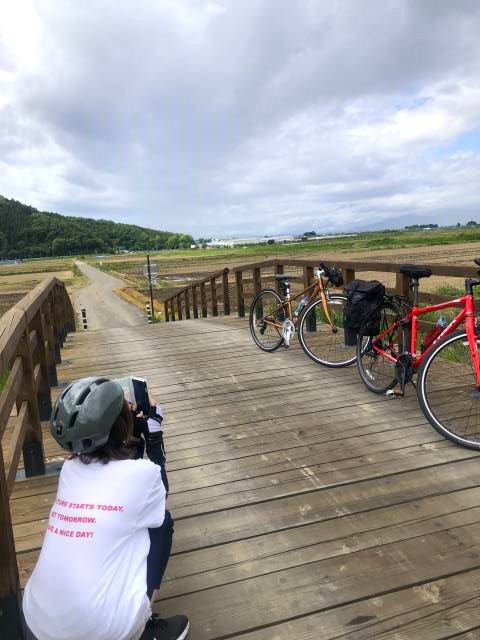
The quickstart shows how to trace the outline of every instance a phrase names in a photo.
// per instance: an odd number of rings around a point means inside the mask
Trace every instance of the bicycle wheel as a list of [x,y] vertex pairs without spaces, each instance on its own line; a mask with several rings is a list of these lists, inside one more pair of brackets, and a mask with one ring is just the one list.
[[443,436],[453,442],[468,448],[480,450],[480,393],[476,388],[476,379],[471,355],[465,331],[456,332],[441,339],[426,356],[419,369],[417,379],[417,394],[420,405],[430,424]]
[[[360,377],[369,390],[380,395],[396,386],[397,380],[395,364],[385,356],[376,352],[373,347],[374,338],[359,334],[357,341],[357,364]],[[400,325],[385,335],[381,340],[375,339],[375,344],[387,354],[395,359],[403,352],[403,344],[407,344],[405,325]],[[401,307],[389,300],[385,300],[382,308],[379,335],[381,335],[398,320],[402,317]]]
[[316,300],[305,308],[300,317],[298,334],[300,343],[306,355],[319,364],[327,367],[338,368],[348,366],[356,361],[356,347],[345,345],[344,330],[344,309],[347,299],[344,295],[336,294],[330,296],[326,303],[328,314],[334,326],[332,327],[328,319],[321,299]]
[[268,352],[272,352],[279,348],[283,342],[282,331],[280,326],[285,320],[287,316],[281,296],[273,289],[263,289],[254,298],[250,307],[249,316],[250,331],[255,342],[260,349]]

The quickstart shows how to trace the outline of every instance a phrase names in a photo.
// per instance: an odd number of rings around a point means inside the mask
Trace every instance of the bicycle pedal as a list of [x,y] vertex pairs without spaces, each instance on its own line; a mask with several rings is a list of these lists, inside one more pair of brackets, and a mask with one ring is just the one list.
[[402,391],[398,390],[391,389],[387,391],[386,391],[385,395],[390,398],[399,398],[404,396],[404,394]]

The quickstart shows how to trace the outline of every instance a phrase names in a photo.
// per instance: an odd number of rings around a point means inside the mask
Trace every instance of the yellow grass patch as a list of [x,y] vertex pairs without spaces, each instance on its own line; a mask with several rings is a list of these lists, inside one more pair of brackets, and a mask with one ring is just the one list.
[[[116,294],[126,301],[136,306],[145,312],[146,304],[148,302],[150,302],[150,298],[138,291],[130,287],[127,287],[114,290]],[[163,304],[157,300],[154,300],[154,306],[155,314],[161,319],[163,319],[163,313],[164,309]]]

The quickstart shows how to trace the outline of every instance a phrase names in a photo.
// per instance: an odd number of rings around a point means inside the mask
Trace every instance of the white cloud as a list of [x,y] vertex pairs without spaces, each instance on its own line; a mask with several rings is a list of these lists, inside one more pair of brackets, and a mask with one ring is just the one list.
[[433,216],[443,222],[471,219],[480,208],[480,149],[467,141],[480,126],[480,4],[472,0],[368,0],[364,3],[260,0],[166,0],[162,3],[103,0],[93,6],[87,3],[20,0],[16,3],[0,2],[0,193],[40,207],[65,213],[127,220],[148,226],[191,231],[197,235],[302,230],[305,226],[332,229],[392,224]]

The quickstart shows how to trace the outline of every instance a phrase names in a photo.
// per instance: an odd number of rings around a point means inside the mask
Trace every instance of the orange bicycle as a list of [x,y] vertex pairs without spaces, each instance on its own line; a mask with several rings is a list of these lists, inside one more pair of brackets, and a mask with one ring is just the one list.
[[[290,282],[298,277],[290,275],[276,275],[275,278],[279,285],[280,292],[272,288],[266,288],[257,293],[250,307],[249,320],[252,337],[259,348],[268,352],[272,352],[283,346],[288,348],[294,335],[298,331],[299,342],[306,355],[320,365],[338,368],[347,366],[356,362],[356,346],[346,346],[344,336],[344,309],[347,299],[343,294],[330,292],[330,284],[339,289],[343,284],[343,278],[340,270],[322,263],[316,271],[314,283],[292,298],[290,290]],[[295,309],[293,302],[300,300]]]

